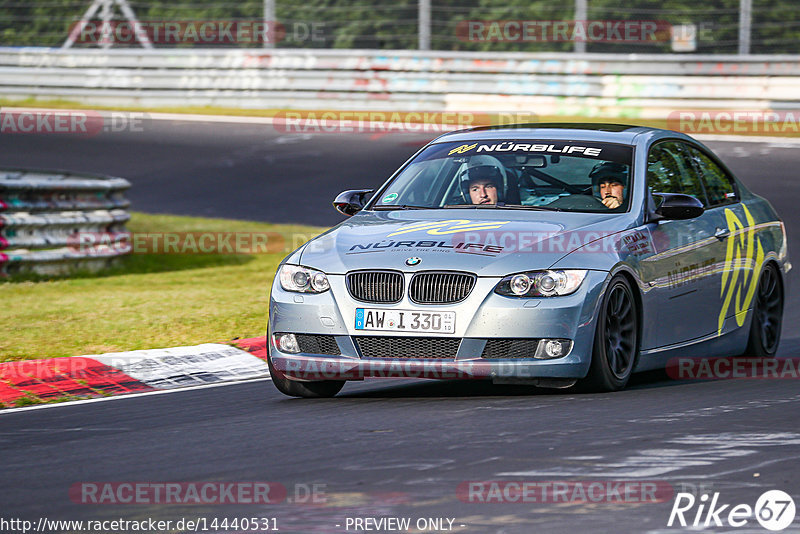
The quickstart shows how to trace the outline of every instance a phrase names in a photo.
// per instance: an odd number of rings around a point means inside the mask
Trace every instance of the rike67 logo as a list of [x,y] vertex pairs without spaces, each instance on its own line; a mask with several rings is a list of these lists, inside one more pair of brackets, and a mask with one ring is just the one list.
[[698,499],[691,493],[678,493],[672,508],[667,525],[668,527],[677,526],[705,529],[711,527],[728,527],[739,528],[747,526],[754,527],[753,520],[757,521],[762,527],[771,531],[782,531],[793,523],[796,511],[795,504],[791,496],[780,490],[771,490],[762,494],[753,506],[744,503],[738,504],[723,503],[720,499],[720,492],[715,492],[711,497],[703,493]]

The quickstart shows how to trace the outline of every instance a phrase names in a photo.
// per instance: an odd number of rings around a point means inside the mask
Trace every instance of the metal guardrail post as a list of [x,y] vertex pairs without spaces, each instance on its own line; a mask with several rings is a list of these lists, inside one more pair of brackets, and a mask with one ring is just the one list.
[[431,0],[418,0],[418,36],[419,40],[418,45],[419,50],[430,50],[431,46]]
[[124,198],[124,191],[130,187],[130,182],[121,178],[56,171],[17,169],[0,169],[0,276],[12,276],[22,274],[59,275],[82,270],[96,271],[113,265],[119,257],[131,252],[130,237],[124,225],[131,218],[126,210],[130,203]]
[[[587,20],[588,12],[587,0],[575,0],[574,17],[576,25],[578,22],[583,23]],[[586,53],[586,42],[583,40],[576,40],[574,50],[575,53]]]
[[752,22],[752,0],[740,0],[739,34],[738,51],[739,55],[748,55],[750,52],[751,30]]
[[264,0],[263,13],[263,20],[265,29],[265,33],[263,43],[263,48],[269,49],[275,47],[274,39],[276,38],[277,32],[275,26],[276,22],[275,7],[275,0]]

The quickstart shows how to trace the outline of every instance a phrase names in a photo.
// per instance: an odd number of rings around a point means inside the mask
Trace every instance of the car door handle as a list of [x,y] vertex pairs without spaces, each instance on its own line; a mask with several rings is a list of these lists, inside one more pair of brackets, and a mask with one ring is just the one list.
[[716,228],[714,235],[714,236],[720,240],[724,240],[726,238],[730,235],[730,230],[725,228]]

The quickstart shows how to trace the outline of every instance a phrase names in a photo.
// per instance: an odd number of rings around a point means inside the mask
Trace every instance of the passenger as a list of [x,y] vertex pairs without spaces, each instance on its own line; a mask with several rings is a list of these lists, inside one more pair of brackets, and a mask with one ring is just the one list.
[[609,162],[604,162],[595,166],[590,173],[595,194],[606,207],[610,209],[614,209],[618,208],[623,204],[628,183],[628,167],[617,163]]

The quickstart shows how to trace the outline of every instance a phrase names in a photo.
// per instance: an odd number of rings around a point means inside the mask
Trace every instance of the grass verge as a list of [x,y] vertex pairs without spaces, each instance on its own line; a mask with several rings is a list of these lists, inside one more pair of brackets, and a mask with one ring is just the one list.
[[124,258],[121,267],[98,275],[85,273],[75,277],[48,280],[6,281],[0,284],[4,335],[0,337],[0,361],[78,355],[188,345],[265,335],[269,291],[278,263],[292,249],[323,230],[315,227],[149,214],[133,212],[128,228],[133,233],[204,232],[276,232],[285,237],[284,243],[274,252],[259,254],[135,254]]

